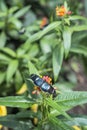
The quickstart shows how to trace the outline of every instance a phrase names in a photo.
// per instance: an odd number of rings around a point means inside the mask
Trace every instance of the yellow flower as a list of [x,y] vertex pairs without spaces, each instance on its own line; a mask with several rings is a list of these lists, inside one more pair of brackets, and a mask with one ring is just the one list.
[[38,104],[34,104],[31,106],[31,110],[36,113],[38,109]]
[[35,117],[33,120],[34,125],[37,125],[38,121],[38,118]]
[[[31,106],[31,110],[35,113],[37,113],[38,108],[38,104],[34,104]],[[36,117],[34,117],[33,120],[34,125],[37,125],[38,121],[38,118]]]
[[18,89],[20,90],[15,93],[17,94],[23,94],[27,89],[27,85],[24,83],[20,89]]
[[[5,106],[0,106],[0,116],[4,116],[7,115],[7,110]],[[2,127],[2,125],[0,125],[0,130]]]
[[76,130],[80,130],[82,129],[77,126],[74,126],[72,127]]

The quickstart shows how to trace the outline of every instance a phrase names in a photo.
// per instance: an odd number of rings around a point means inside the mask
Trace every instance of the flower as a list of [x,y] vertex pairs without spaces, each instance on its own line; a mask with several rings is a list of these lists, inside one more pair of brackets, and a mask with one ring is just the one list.
[[34,91],[33,89],[32,94],[38,94],[36,95],[40,94],[41,89],[37,86],[34,86]]
[[73,12],[69,11],[68,11],[66,7],[62,5],[63,6],[59,7],[57,5],[56,10],[56,15],[62,17],[68,14],[69,15]]
[[77,126],[73,126],[74,129],[77,130],[82,130]]
[[[7,110],[5,106],[0,106],[0,116],[4,116],[7,115]],[[0,130],[2,127],[2,125],[0,125]]]
[[51,78],[47,76],[43,76],[43,78],[42,76],[43,80],[45,80],[48,84],[52,84],[52,79]]
[[40,24],[40,28],[43,29],[48,23],[48,19],[45,17],[44,17],[41,22]]
[[35,117],[33,120],[34,125],[37,125],[38,123],[38,118]]
[[24,83],[20,89],[15,93],[17,94],[23,94],[27,89],[27,85]]
[[[38,104],[34,104],[31,106],[31,110],[35,113],[37,113],[38,109]],[[36,117],[34,117],[33,120],[34,125],[37,125],[38,121],[38,118]]]
[[31,110],[35,113],[37,112],[38,108],[38,104],[34,104],[31,106]]

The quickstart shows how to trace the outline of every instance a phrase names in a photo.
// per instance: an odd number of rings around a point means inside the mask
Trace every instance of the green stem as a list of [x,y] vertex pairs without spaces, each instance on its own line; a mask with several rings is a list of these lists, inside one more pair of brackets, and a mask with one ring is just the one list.
[[48,113],[49,113],[48,109],[48,105],[46,104],[46,100],[45,99],[47,98],[45,93],[42,93],[43,98],[42,101],[42,122],[44,122],[48,117]]

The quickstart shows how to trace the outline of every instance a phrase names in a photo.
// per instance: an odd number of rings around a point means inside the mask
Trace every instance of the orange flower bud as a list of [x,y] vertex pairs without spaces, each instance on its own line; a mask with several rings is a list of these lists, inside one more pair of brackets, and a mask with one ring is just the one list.
[[41,89],[37,86],[34,86],[34,91],[33,89],[32,94],[38,94],[36,95],[40,94]]
[[41,22],[40,27],[41,29],[45,27],[43,26],[46,26],[48,23],[48,21],[46,17],[44,17]]

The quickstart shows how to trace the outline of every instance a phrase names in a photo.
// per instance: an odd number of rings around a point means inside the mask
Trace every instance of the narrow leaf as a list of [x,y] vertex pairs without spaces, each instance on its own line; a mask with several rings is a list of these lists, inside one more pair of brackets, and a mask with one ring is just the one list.
[[57,126],[58,129],[65,130],[73,130],[73,128],[72,128],[62,121],[57,118],[53,116],[50,116],[49,119],[54,126]]
[[18,69],[15,74],[15,80],[14,78],[15,82],[15,86],[17,87],[15,87],[16,91],[18,91],[22,85],[23,83],[23,78],[20,71]]
[[1,21],[0,22],[0,29],[3,29],[5,25],[5,22]]
[[32,99],[26,97],[20,96],[8,96],[10,97],[6,97],[0,98],[0,105],[2,105],[12,107],[25,108],[27,108],[31,106],[34,102]]
[[14,14],[14,17],[18,18],[22,16],[29,10],[30,6],[27,6],[23,8],[18,11]]
[[79,45],[73,46],[70,48],[70,52],[71,52],[84,55],[87,56],[87,47],[82,45],[81,45],[77,44]]
[[39,31],[40,32],[33,34],[35,35],[30,36],[30,38],[25,42],[24,47],[26,49],[28,49],[29,43],[34,42],[37,40],[38,40],[46,34],[51,31],[58,27],[60,27],[58,26],[62,23],[60,22],[54,22],[50,24],[44,29],[45,30]]
[[87,21],[86,17],[81,16],[77,15],[72,15],[74,16],[69,16],[69,20],[82,20]]
[[18,60],[12,60],[9,65],[7,69],[7,73],[6,78],[7,82],[9,82],[14,74],[17,70],[18,66]]
[[72,32],[77,31],[77,32],[87,30],[87,25],[77,25],[79,26],[74,26],[70,28]]
[[4,48],[0,48],[0,51],[7,54],[12,57],[16,57],[16,53],[11,49],[6,47]]
[[71,109],[71,108],[76,106],[79,105],[87,103],[87,92],[73,91],[68,91],[70,92],[65,92],[58,95],[55,99],[59,105],[65,107],[65,111]]
[[7,5],[4,0],[0,0],[0,10],[4,12],[6,12],[8,8],[7,9]]
[[38,74],[39,75],[38,71],[34,65],[31,61],[28,62],[29,74]]
[[14,6],[9,9],[9,14],[11,14],[18,10],[18,7],[16,6]]
[[7,39],[5,33],[3,31],[0,36],[0,48],[4,47]]
[[15,115],[7,115],[9,116],[1,117],[0,118],[0,124],[1,124],[7,127],[12,128],[15,130],[26,130],[24,129],[29,130],[31,127],[32,129],[32,124],[31,120],[26,121],[18,120],[17,120]]
[[74,126],[74,125],[79,126],[87,126],[87,117],[82,117],[84,116],[80,117],[76,117],[72,119],[74,120],[70,121],[66,121],[67,124]]
[[61,114],[67,118],[70,119],[69,115],[67,114],[61,106],[54,101],[50,99],[46,99],[46,103],[54,109],[58,111],[60,114],[61,116]]
[[64,49],[62,44],[57,44],[59,45],[55,47],[53,51],[53,55],[52,60],[53,68],[54,78],[55,82],[58,78],[59,73],[62,65],[64,52]]
[[6,73],[4,72],[0,72],[0,85],[4,80],[5,82],[5,79]]
[[67,57],[71,46],[71,36],[72,32],[68,29],[70,28],[68,28],[64,30],[63,35],[63,41],[65,53],[65,57]]
[[9,62],[10,60],[11,62],[11,58],[5,54],[4,54],[0,52],[0,60]]

